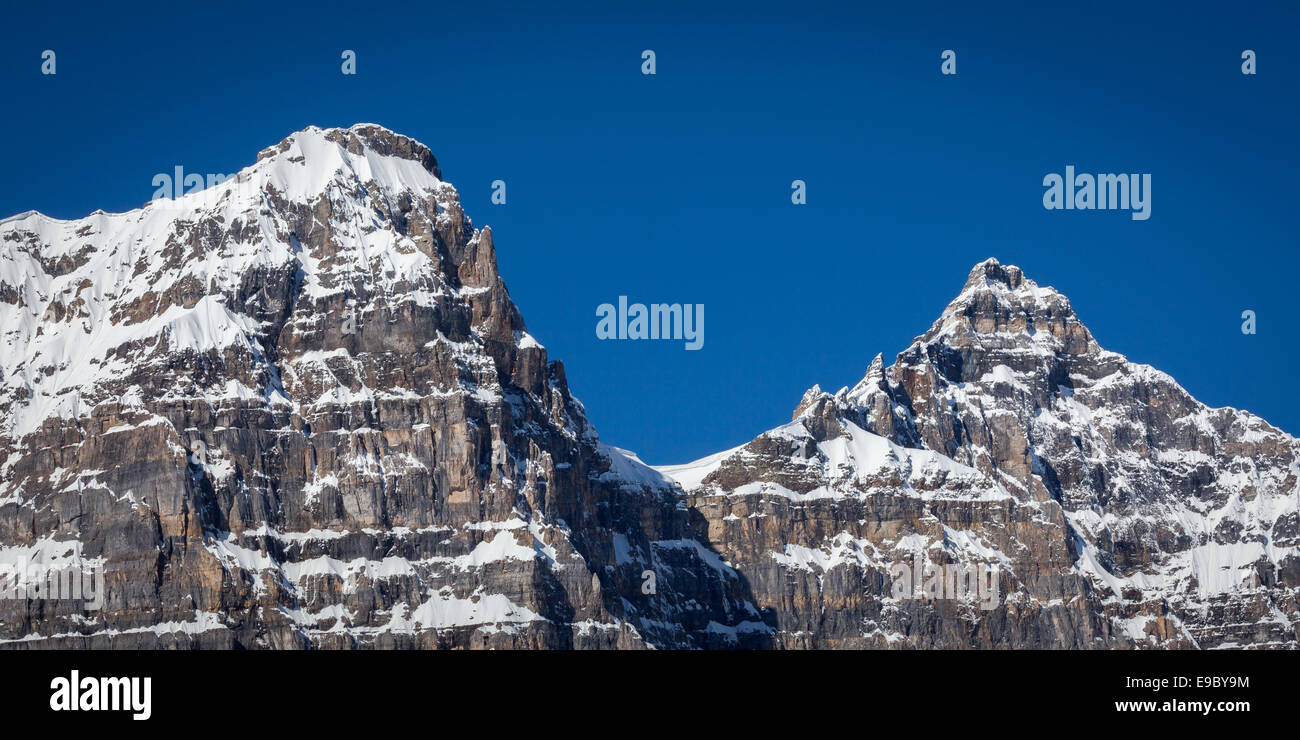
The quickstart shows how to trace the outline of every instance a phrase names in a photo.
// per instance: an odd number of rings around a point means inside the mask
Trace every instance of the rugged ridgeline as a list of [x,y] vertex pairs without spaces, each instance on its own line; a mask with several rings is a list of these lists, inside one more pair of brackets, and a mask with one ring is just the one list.
[[[232,181],[132,212],[63,222],[30,212],[0,223],[0,566],[54,571],[73,561],[106,573],[105,605],[95,612],[69,600],[0,599],[0,648],[695,647],[1296,647],[1300,609],[1299,442],[1243,411],[1206,408],[1165,375],[1099,348],[1064,297],[991,260],[975,267],[958,299],[887,369],[878,356],[861,383],[833,395],[812,388],[788,423],[735,450],[658,472],[600,441],[567,386],[563,370],[529,334],[497,271],[490,231],[473,229],[427,147],[376,125],[306,130],[270,148]],[[1000,597],[991,611],[964,599],[897,598],[890,566],[982,562],[998,569]]]
[[[102,610],[83,612],[78,601],[0,600],[0,648],[669,647],[766,646],[771,636],[739,577],[703,541],[703,519],[684,505],[679,490],[629,456],[602,445],[567,386],[563,370],[529,334],[498,273],[490,231],[473,229],[427,147],[377,126],[308,129],[270,148],[230,182],[130,212],[62,221],[29,212],[0,222],[0,564],[54,567],[76,560],[104,570],[107,596]],[[642,593],[646,569],[656,574],[654,594]]]
[[[830,395],[815,387],[805,394],[791,421],[739,448],[687,465],[659,468],[688,490],[688,504],[708,518],[708,537],[747,580],[758,605],[775,618],[775,644],[790,648],[927,648],[1296,647],[1300,621],[1300,524],[1297,513],[1300,442],[1245,411],[1206,408],[1165,374],[1101,349],[1062,295],[1026,279],[1020,269],[990,260],[974,267],[959,297],[888,369],[878,355],[859,384]],[[999,571],[998,607],[985,612],[967,599],[895,598],[889,566],[919,557],[925,563],[982,563]]]

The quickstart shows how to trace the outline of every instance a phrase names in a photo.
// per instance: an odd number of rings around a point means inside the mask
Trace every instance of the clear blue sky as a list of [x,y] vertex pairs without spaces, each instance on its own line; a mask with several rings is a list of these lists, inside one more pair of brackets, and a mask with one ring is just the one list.
[[[152,196],[152,176],[181,164],[188,172],[232,172],[252,162],[258,150],[305,126],[377,122],[429,144],[476,224],[494,227],[501,271],[532,332],[560,359],[603,438],[656,463],[680,462],[738,444],[788,419],[803,390],[817,382],[830,390],[857,382],[876,351],[891,359],[935,319],[976,262],[992,255],[1065,292],[1102,345],[1168,372],[1205,403],[1250,409],[1291,433],[1300,433],[1297,203],[1298,11],[1247,4],[1084,3],[1060,9],[1026,3],[995,12],[910,3],[779,3],[314,3],[297,10],[262,2],[229,7],[12,5],[0,34],[0,77],[5,93],[0,216],[33,209],[64,218],[137,207]],[[1073,163],[1080,171],[1152,173],[1152,217],[1141,223],[1120,212],[1050,212],[1042,209],[1042,177]],[[705,303],[705,348],[689,353],[677,342],[597,341],[595,308],[621,295],[634,301]],[[958,52],[958,75],[938,74],[944,48]],[[342,49],[358,52],[358,75],[340,74]],[[1258,52],[1258,75],[1240,74],[1242,49]],[[57,76],[40,75],[42,50],[57,51]],[[808,183],[808,205],[790,204],[793,179]],[[656,50],[657,75],[641,75],[641,50]],[[1242,335],[1240,314],[1257,311],[1258,335]],[[507,205],[489,202],[494,179],[507,181]]]

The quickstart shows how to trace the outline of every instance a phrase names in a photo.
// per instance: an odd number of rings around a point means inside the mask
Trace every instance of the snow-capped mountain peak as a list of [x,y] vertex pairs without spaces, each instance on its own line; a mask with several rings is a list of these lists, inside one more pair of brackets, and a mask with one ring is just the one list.
[[[529,333],[498,272],[491,231],[473,227],[427,146],[364,123],[347,129],[304,129],[267,150],[230,180],[132,211],[61,221],[30,212],[0,222],[0,569],[32,561],[49,569],[73,556],[107,569],[106,609],[88,616],[28,599],[0,599],[0,646],[227,647],[971,647],[1296,646],[1300,584],[1300,442],[1249,413],[1201,405],[1166,374],[1100,349],[1063,295],[992,259],[979,264],[933,326],[888,364],[876,354],[860,381],[831,395],[815,385],[800,400],[792,419],[737,448],[655,473],[633,455],[601,441],[568,387],[564,370]],[[991,601],[901,593],[892,582],[899,566],[972,565],[1000,575]]]
[[[305,128],[270,148],[233,178],[131,211],[63,222],[30,212],[0,225],[0,569],[37,559],[38,570],[66,550],[107,568],[106,609],[89,616],[70,610],[33,618],[28,600],[0,600],[0,645],[41,641],[53,645],[256,647],[621,647],[761,644],[770,636],[738,575],[701,541],[673,485],[628,454],[601,442],[567,385],[564,370],[529,333],[498,272],[491,231],[473,227],[427,146],[378,126],[364,124],[345,129]],[[646,572],[657,576],[652,591],[642,590]]]
[[[489,232],[475,232],[461,211],[455,189],[441,180],[436,161],[426,146],[370,123],[343,129],[308,128],[263,151],[256,162],[222,183],[172,199],[159,199],[133,211],[62,221],[32,211],[0,222],[0,294],[14,298],[0,303],[0,339],[9,350],[0,361],[0,401],[10,402],[3,430],[18,436],[33,431],[51,414],[75,417],[106,397],[94,391],[98,380],[117,378],[149,344],[165,353],[214,351],[239,343],[261,358],[269,356],[265,331],[284,307],[263,304],[266,295],[245,295],[250,275],[277,273],[301,295],[328,304],[344,304],[353,315],[368,311],[374,295],[403,295],[403,300],[428,305],[495,279],[495,266],[484,263],[448,275],[448,254],[419,247],[404,228],[421,220],[453,242],[467,232],[470,249],[493,262]],[[269,375],[233,393],[284,399]],[[310,232],[329,232],[329,256],[304,246]],[[523,325],[506,317],[510,330],[523,332]]]
[[915,347],[937,344],[959,349],[981,349],[999,355],[1010,355],[1017,351],[1031,355],[1057,354],[1078,355],[1101,351],[1088,329],[1080,323],[1068,299],[1052,287],[1042,287],[1024,275],[1019,267],[999,263],[996,259],[991,258],[976,265],[971,271],[960,293],[944,310],[928,331],[916,340]]
[[[1166,374],[1101,349],[1063,295],[992,259],[977,264],[941,317],[887,368],[878,355],[859,384],[832,395],[815,386],[801,398],[792,420],[733,450],[686,465],[659,468],[689,490],[689,501],[706,515],[728,560],[759,585],[760,604],[784,604],[797,593],[809,607],[781,609],[780,639],[810,646],[940,646],[1021,644],[1082,647],[1119,646],[1296,646],[1300,586],[1300,442],[1248,413],[1202,405]],[[889,568],[914,564],[919,550],[927,561],[992,565],[1001,570],[1005,609],[989,620],[938,601],[926,606],[891,599]],[[833,629],[816,623],[811,614],[841,614]],[[947,629],[949,619],[964,621],[975,634]],[[799,524],[789,529],[768,524],[774,515]],[[917,633],[917,621],[936,628]]]

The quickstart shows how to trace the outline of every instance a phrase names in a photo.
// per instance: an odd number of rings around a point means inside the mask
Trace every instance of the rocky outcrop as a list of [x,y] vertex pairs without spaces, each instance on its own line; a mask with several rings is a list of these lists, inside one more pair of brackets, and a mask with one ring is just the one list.
[[135,648],[170,647],[238,648],[598,648],[762,646],[770,633],[746,595],[745,581],[709,550],[675,487],[630,457],[601,443],[567,385],[563,369],[528,332],[497,270],[491,232],[473,228],[426,146],[374,125],[345,129],[308,129],[261,153],[257,163],[224,184],[125,214],[98,214],[71,223],[27,213],[0,224],[4,258],[0,314],[7,351],[0,397],[0,565],[51,569],[69,552],[106,576],[104,608],[87,612],[83,603],[36,598],[0,600],[0,647]]
[[[758,604],[777,619],[776,643],[786,648],[880,647],[925,648],[1296,647],[1300,620],[1300,556],[1295,536],[1300,479],[1300,442],[1245,411],[1206,408],[1166,375],[1101,349],[1061,294],[1028,280],[1018,268],[989,260],[974,267],[958,298],[887,369],[878,355],[859,384],[832,395],[814,386],[798,404],[794,420],[735,450],[686,465],[660,468],[688,489],[688,504],[708,518],[708,537],[749,581]],[[911,566],[966,565],[997,573],[1000,594],[993,609],[975,593],[934,595],[896,589],[898,565]]]
[[[600,440],[568,386],[563,369],[529,333],[498,272],[491,230],[472,225],[428,147],[376,125],[305,130],[264,151],[232,180],[134,211],[61,222],[32,212],[0,221],[0,588],[22,587],[18,598],[0,598],[0,648],[927,648],[1296,647],[1300,607],[1300,442],[1245,412],[1204,407],[1164,374],[1101,349],[1062,295],[993,260],[978,264],[947,311],[888,367],[878,354],[857,386],[831,394],[814,387],[801,398],[792,420],[743,446],[687,465],[654,469]],[[104,575],[103,606],[31,591],[32,583],[72,566]],[[972,567],[966,589],[928,576]]]

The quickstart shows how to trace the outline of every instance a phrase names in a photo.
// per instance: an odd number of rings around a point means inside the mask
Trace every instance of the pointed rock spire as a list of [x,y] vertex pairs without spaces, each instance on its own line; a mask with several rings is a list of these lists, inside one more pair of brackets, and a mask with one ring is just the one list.
[[804,393],[792,416],[792,421],[797,419],[801,416],[820,399],[826,398],[830,398],[830,395],[822,390],[817,383]]
[[916,344],[926,345],[941,343],[964,352],[980,348],[1005,350],[1016,347],[1036,355],[1058,353],[1075,355],[1101,351],[1088,329],[1079,322],[1068,299],[1054,288],[1039,286],[1017,266],[1002,264],[994,257],[973,266],[960,293],[945,309],[926,334],[918,338]]
[[963,291],[980,284],[990,285],[999,284],[1013,290],[1018,288],[1025,283],[1025,276],[1020,268],[1012,265],[1004,266],[994,257],[990,257],[974,266],[968,275]]

